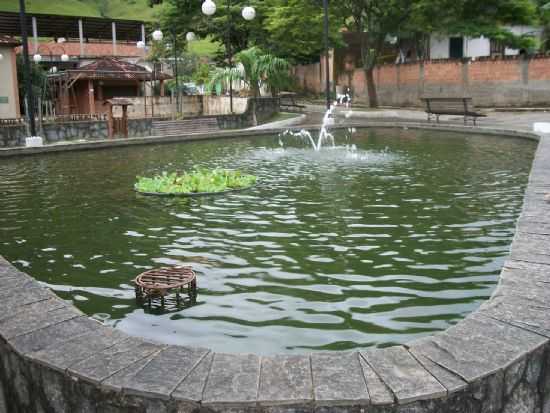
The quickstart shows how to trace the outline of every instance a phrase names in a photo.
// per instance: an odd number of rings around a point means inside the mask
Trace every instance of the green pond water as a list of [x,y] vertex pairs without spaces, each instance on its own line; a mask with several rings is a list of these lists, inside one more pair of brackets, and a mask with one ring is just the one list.
[[[392,129],[336,132],[336,147],[315,152],[297,138],[272,136],[125,148],[8,159],[0,159],[0,253],[85,312],[128,333],[169,343],[208,347],[219,351],[268,353],[340,350],[400,343],[450,327],[491,295],[511,242],[536,144],[518,139]],[[257,175],[261,184],[250,190],[229,195],[193,199],[143,197],[131,190],[137,176],[195,166],[235,168]],[[143,309],[136,304],[131,279],[148,268],[191,263],[198,274],[199,295],[196,305],[187,308]]]

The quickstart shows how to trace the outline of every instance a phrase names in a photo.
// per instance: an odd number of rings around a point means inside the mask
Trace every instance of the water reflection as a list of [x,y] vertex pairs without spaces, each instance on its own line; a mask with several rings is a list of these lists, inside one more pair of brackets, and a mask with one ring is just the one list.
[[[0,252],[90,315],[127,332],[173,343],[207,346],[217,350],[267,353],[346,349],[403,342],[445,328],[459,320],[490,295],[511,241],[536,144],[520,140],[397,130],[360,130],[336,133],[336,147],[315,152],[296,142],[280,147],[278,136],[119,149],[4,160],[0,164]],[[258,176],[262,184],[249,191],[221,197],[194,199],[161,199],[137,196],[131,189],[136,175],[192,166],[241,168]],[[199,296],[196,307],[163,312],[149,311],[137,306],[131,280],[138,274],[155,266],[192,264],[198,275]]]

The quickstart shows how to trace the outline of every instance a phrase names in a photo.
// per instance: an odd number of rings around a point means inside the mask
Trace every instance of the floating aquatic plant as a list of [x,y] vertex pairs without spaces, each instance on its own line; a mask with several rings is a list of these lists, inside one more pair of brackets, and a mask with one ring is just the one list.
[[212,170],[198,169],[198,168],[190,172],[164,172],[153,177],[138,177],[135,186],[136,191],[143,193],[154,194],[171,194],[175,195],[201,193],[218,193],[231,190],[244,189],[254,185],[257,180],[257,176],[244,174],[239,171],[216,169]]

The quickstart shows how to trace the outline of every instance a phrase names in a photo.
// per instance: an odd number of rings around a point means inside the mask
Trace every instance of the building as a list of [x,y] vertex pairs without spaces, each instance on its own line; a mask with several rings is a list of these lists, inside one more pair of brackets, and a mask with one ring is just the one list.
[[[517,55],[522,51],[515,49],[507,48],[501,42],[484,37],[475,38],[471,38],[460,36],[448,36],[433,34],[430,38],[430,59],[436,60],[439,59],[457,59],[466,58],[493,57],[512,56]],[[515,26],[508,29],[516,35],[529,35],[541,39],[543,30],[539,28],[528,26]]]
[[2,80],[0,83],[0,119],[12,118],[16,118],[20,116],[20,112],[18,86],[16,58],[15,48],[21,44],[13,37],[0,35],[0,79]]
[[110,99],[119,97],[130,98],[142,97],[143,105],[147,108],[147,97],[144,93],[146,82],[159,82],[161,96],[164,96],[164,81],[172,77],[162,72],[155,73],[142,66],[122,60],[109,57],[103,57],[83,66],[48,75],[48,78],[53,97],[56,115],[88,114],[92,115],[106,113],[108,108],[105,106],[105,102]]

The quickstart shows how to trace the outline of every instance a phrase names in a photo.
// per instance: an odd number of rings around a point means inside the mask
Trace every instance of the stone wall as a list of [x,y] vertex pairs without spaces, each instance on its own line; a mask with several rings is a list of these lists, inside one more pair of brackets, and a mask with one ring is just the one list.
[[214,353],[206,349],[166,345],[132,337],[90,319],[27,275],[0,258],[0,298],[5,311],[0,312],[0,412],[18,413],[29,412],[145,412],[335,413],[547,413],[550,409],[550,220],[550,203],[543,199],[550,186],[550,137],[544,137],[539,143],[510,255],[505,263],[497,290],[477,311],[446,331],[404,345],[380,349],[370,348],[355,352],[260,356],[249,354]]
[[219,129],[241,129],[256,126],[260,123],[267,121],[280,111],[280,102],[279,98],[273,98],[263,97],[254,99],[250,98],[245,100],[247,103],[246,108],[243,113],[239,113],[232,115],[217,116]]
[[[54,123],[43,124],[43,137],[47,143],[53,143],[61,141],[80,140],[87,140],[106,139],[108,136],[107,121],[74,121],[76,122]],[[5,147],[24,146],[27,135],[27,128],[23,125],[5,126],[0,127],[0,147]]]
[[[395,65],[391,64],[379,66],[375,71],[375,76],[380,104],[384,106],[417,106],[421,104],[419,98],[423,96],[472,96],[475,104],[482,107],[515,107],[550,106],[550,57],[539,56],[529,59],[518,57],[511,57],[498,59],[460,60],[438,60]],[[296,75],[299,83],[304,90],[315,93],[322,93],[324,89],[324,74],[319,68],[319,64],[296,68]],[[351,73],[342,73],[337,76],[336,85],[341,86],[351,85],[355,101],[366,102],[368,98],[365,75],[363,69],[356,69]]]
[[[53,123],[43,124],[43,137],[46,143],[54,143],[62,141],[66,141],[87,140],[91,141],[104,139],[108,139],[108,130],[106,121],[73,121],[75,122]],[[4,126],[0,127],[0,148],[24,146],[27,135],[27,128],[23,125],[16,125],[12,126]],[[151,135],[152,127],[152,119],[129,119],[128,129],[130,137],[142,137]]]

